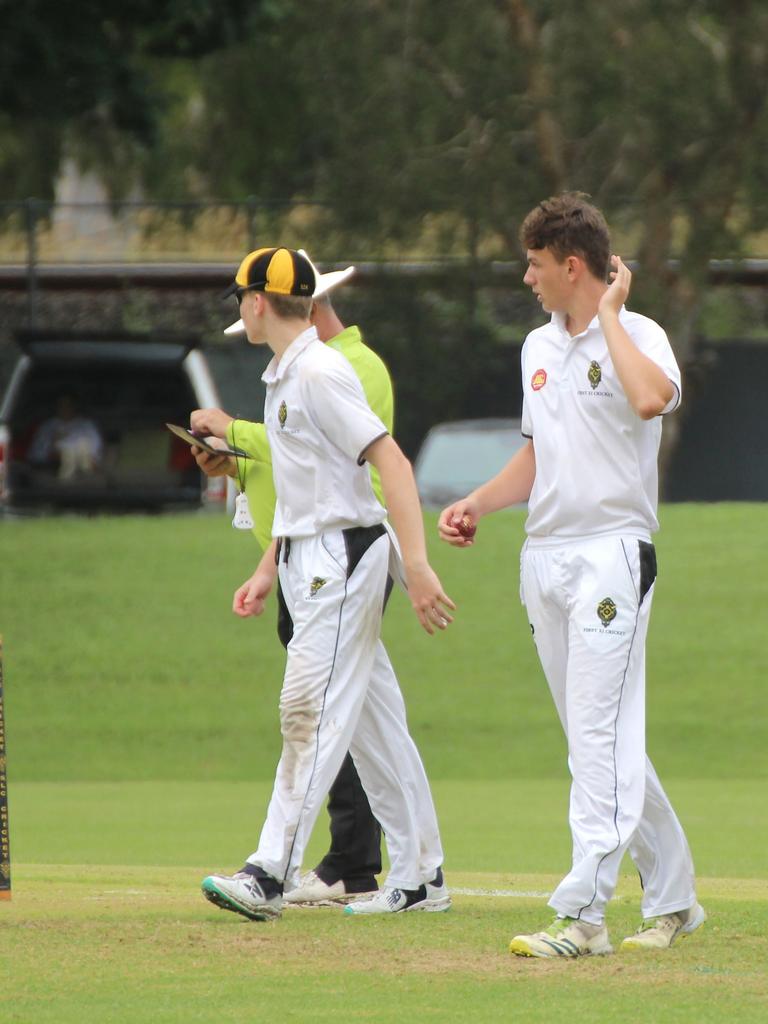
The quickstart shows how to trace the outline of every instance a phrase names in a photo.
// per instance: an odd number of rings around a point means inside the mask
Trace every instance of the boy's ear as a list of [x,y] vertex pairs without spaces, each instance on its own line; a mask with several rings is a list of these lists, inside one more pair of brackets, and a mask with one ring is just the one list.
[[584,262],[578,255],[569,255],[566,259],[566,267],[569,278],[576,279],[583,273],[585,266]]

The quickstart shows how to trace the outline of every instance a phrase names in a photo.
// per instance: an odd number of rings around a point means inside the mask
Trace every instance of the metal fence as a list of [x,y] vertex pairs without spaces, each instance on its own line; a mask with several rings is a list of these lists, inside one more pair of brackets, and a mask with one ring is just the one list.
[[[46,309],[46,299],[65,291],[110,290],[120,295],[139,318],[149,316],[147,294],[169,289],[214,288],[229,277],[244,253],[266,242],[307,248],[324,270],[353,263],[358,267],[356,285],[397,278],[403,296],[414,290],[437,289],[443,305],[455,291],[487,289],[519,292],[522,269],[518,255],[496,237],[476,238],[458,214],[449,210],[427,210],[411,237],[385,238],[383,229],[372,226],[367,234],[339,223],[338,213],[320,201],[269,200],[252,196],[236,202],[145,201],[133,199],[110,203],[99,197],[86,202],[31,199],[0,202],[0,297],[0,308],[7,328],[43,326],[54,312]],[[701,324],[708,337],[768,337],[768,259],[710,260],[709,285],[702,297]],[[616,239],[616,250],[632,254],[627,240]],[[670,280],[678,270],[677,261],[669,261]]]

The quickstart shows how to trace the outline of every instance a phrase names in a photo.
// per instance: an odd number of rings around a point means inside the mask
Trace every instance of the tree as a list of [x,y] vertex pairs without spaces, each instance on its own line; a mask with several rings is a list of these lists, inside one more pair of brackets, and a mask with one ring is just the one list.
[[[672,329],[681,358],[689,356],[708,260],[743,252],[744,237],[768,224],[768,7],[760,0],[628,0],[618,7],[593,0],[570,6],[545,0],[355,0],[250,0],[131,0],[115,6],[85,0],[65,6],[51,0],[0,0],[5,30],[0,40],[0,96],[2,100],[0,184],[6,196],[50,195],[61,153],[69,146],[82,162],[99,167],[117,195],[140,174],[147,197],[308,200],[326,203],[337,247],[349,252],[509,259],[517,255],[517,225],[540,197],[569,187],[587,191],[605,209],[629,255],[638,256],[637,297]],[[679,274],[670,288],[668,265],[678,258]]]
[[68,150],[82,165],[96,167],[117,195],[131,184],[139,167],[141,149],[158,146],[156,128],[164,100],[156,63],[173,58],[194,58],[231,43],[251,17],[257,17],[260,7],[275,6],[277,0],[220,0],[129,0],[106,4],[97,0],[74,0],[65,4],[53,0],[0,0],[0,112],[0,190],[4,198],[51,197],[58,170]]

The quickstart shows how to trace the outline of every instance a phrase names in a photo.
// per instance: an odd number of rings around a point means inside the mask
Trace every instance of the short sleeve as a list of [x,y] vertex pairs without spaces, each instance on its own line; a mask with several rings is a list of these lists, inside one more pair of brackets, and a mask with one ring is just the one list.
[[644,317],[639,323],[630,325],[628,332],[633,342],[641,352],[661,368],[675,388],[675,393],[670,401],[662,411],[662,415],[677,409],[681,403],[682,389],[680,370],[667,335],[661,326],[654,321]]
[[318,426],[330,441],[351,458],[362,464],[364,451],[375,441],[389,433],[381,419],[374,414],[367,402],[361,384],[348,362],[332,350],[327,351],[337,357],[305,368],[302,377],[304,399]]

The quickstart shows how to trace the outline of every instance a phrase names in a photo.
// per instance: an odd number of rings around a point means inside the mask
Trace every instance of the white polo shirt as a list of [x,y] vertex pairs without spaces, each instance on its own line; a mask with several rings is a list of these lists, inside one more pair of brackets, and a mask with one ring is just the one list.
[[[537,470],[530,498],[526,530],[531,540],[553,538],[577,538],[611,534],[627,534],[647,538],[657,529],[658,477],[657,460],[661,434],[661,416],[644,421],[634,412],[619,382],[597,316],[581,334],[571,337],[566,329],[564,315],[555,313],[549,323],[529,333],[522,350],[523,407],[522,433],[533,439]],[[677,390],[664,413],[679,406],[681,391],[680,372],[665,331],[651,319],[622,308],[619,320],[638,349],[662,369]]]
[[321,343],[313,326],[297,336],[278,361],[273,357],[262,377],[266,385],[264,421],[270,446],[277,500],[272,535],[296,538],[313,536],[330,530],[383,523],[386,513],[373,492],[368,469],[361,456],[370,444],[389,433],[380,419],[369,409],[361,384],[347,360],[338,352]]

